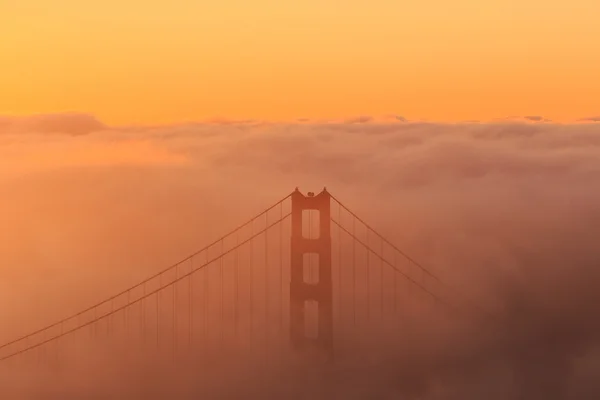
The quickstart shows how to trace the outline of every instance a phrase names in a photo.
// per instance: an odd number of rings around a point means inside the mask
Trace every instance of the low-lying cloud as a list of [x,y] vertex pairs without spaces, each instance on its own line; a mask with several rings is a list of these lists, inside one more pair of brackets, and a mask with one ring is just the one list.
[[582,121],[587,122],[600,122],[600,116],[595,116],[591,117],[583,118]]
[[[432,399],[596,399],[600,395],[599,374],[600,304],[597,288],[600,278],[600,126],[596,124],[555,124],[537,116],[487,123],[443,124],[407,121],[400,117],[379,120],[364,116],[350,121],[280,124],[257,121],[226,121],[159,127],[108,127],[90,116],[0,120],[0,310],[1,342],[40,326],[131,284],[201,247],[299,186],[304,191],[329,190],[401,248],[497,315],[493,323],[444,330],[427,326],[411,340],[385,339],[386,357],[335,381],[319,380],[302,386],[298,379],[288,387],[311,389],[325,398],[350,398],[351,381],[381,392]],[[256,398],[269,398],[263,387],[255,388]],[[86,390],[108,383],[90,381]]]
[[62,114],[43,114],[30,116],[16,117],[4,117],[0,116],[0,134],[5,133],[29,133],[34,132],[63,134],[75,136],[105,130],[109,128],[93,116],[87,114],[75,113],[66,113]]

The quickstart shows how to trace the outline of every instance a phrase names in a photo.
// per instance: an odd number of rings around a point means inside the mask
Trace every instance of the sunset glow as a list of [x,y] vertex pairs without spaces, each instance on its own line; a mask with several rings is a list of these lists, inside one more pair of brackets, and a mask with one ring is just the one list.
[[349,399],[573,400],[600,399],[600,248],[600,0],[0,0],[0,400],[161,399]]
[[477,119],[487,120],[512,115],[540,115],[558,121],[568,121],[600,114],[600,79],[600,52],[593,49],[600,37],[599,2],[592,0],[552,1],[483,1],[477,0],[406,2],[395,0],[316,1],[288,2],[265,0],[244,1],[136,0],[7,0],[0,2],[0,114],[24,114],[71,111],[92,112],[108,124],[169,123],[217,117],[286,120],[301,118],[336,118],[358,115],[398,114],[408,118],[450,121]]

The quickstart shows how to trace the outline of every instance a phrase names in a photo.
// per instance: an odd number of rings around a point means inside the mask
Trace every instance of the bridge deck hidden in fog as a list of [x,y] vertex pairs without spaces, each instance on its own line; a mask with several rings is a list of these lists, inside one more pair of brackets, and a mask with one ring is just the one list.
[[153,354],[175,362],[211,363],[244,358],[275,364],[286,357],[310,354],[320,359],[334,361],[354,356],[371,343],[400,335],[416,319],[448,309],[448,289],[433,275],[380,235],[327,191],[305,195],[296,190],[223,237],[192,255],[137,284],[56,323],[0,346],[0,360],[13,366],[36,364],[58,371],[95,343],[105,352],[130,357]]

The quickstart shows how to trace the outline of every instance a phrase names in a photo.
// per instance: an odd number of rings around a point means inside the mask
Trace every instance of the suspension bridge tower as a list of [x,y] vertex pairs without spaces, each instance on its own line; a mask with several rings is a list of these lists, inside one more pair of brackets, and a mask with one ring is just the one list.
[[[326,189],[316,195],[309,192],[306,197],[296,188],[291,197],[291,215],[292,219],[291,240],[291,271],[290,294],[290,333],[292,346],[298,350],[312,351],[316,350],[329,359],[333,358],[333,304],[332,263],[330,220],[330,195]],[[305,210],[315,210],[319,213],[318,237],[314,238],[306,237],[303,231],[303,219]],[[307,282],[304,274],[305,262],[305,256],[315,255],[318,260],[317,282]],[[307,335],[306,329],[307,319],[307,306],[310,301],[316,302],[316,334],[312,336]]]

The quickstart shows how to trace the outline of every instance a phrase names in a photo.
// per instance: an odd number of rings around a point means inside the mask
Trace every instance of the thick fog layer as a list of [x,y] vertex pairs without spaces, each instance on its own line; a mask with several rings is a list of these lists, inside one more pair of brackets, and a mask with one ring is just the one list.
[[[300,398],[370,398],[392,396],[432,399],[596,399],[600,397],[600,297],[600,125],[594,123],[562,125],[531,117],[490,123],[439,124],[407,121],[400,117],[382,121],[360,118],[351,121],[275,124],[257,121],[227,121],[159,127],[109,127],[84,114],[0,119],[0,341],[4,342],[67,315],[137,281],[202,247],[298,187],[305,192],[327,189],[394,243],[495,316],[488,322],[429,322],[411,329],[400,342],[394,333],[386,332],[369,363],[307,373],[291,368],[261,374],[251,367],[228,370],[213,369],[210,388],[198,380],[191,367],[176,371],[154,368],[151,360],[133,360],[134,366],[90,355],[79,362],[79,387],[69,386],[74,399],[105,395],[117,380],[120,393],[139,394],[140,388],[154,387],[151,398],[181,379],[189,394],[208,393],[213,397],[284,398],[294,393]],[[36,371],[12,371],[0,365],[0,398],[51,399],[58,383],[44,381]],[[136,371],[137,376],[122,380],[123,371]],[[1,395],[3,388],[12,387],[10,394]],[[38,382],[35,391],[27,382]]]

